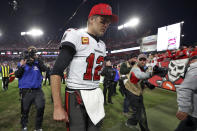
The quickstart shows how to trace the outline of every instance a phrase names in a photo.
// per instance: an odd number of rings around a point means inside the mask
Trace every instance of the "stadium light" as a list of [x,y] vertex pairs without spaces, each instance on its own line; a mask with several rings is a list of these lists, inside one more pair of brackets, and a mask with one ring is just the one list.
[[132,18],[131,20],[126,23],[122,25],[118,26],[118,30],[120,30],[124,28],[131,27],[136,27],[140,22],[139,18]]
[[31,29],[30,31],[26,32],[21,32],[21,36],[28,35],[35,37],[36,37],[40,36],[44,34],[42,30],[38,29]]
[[[128,48],[117,50],[115,50],[111,51],[111,54],[123,52],[131,51],[135,50],[139,50],[141,48],[139,47],[131,47],[133,48]],[[108,52],[107,51],[107,53],[108,53]]]

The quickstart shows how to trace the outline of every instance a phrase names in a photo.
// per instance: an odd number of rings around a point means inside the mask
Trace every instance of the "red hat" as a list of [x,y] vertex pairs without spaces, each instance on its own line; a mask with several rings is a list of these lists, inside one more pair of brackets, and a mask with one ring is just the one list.
[[114,14],[112,14],[112,9],[110,5],[102,3],[98,4],[92,7],[92,8],[88,17],[88,18],[94,15],[105,15],[112,16],[112,23],[119,21],[118,20],[118,16]]

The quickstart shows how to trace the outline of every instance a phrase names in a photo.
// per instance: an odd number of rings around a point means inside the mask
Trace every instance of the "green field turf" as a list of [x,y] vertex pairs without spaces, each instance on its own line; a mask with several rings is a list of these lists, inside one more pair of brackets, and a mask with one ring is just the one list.
[[[151,131],[173,131],[179,123],[175,116],[177,110],[176,95],[177,93],[161,89],[156,89],[152,91],[146,89],[144,96],[144,100],[147,113],[148,123]],[[0,85],[0,131],[20,131],[20,107],[19,94],[17,85],[17,81],[15,81],[11,83],[10,82],[8,91],[4,92],[1,88],[1,84]],[[112,98],[114,103],[113,105],[109,104],[105,106],[106,116],[102,127],[102,131],[131,131],[131,129],[125,127],[125,121],[128,119],[122,115],[122,110],[123,98],[117,90],[118,94]],[[65,123],[58,123],[53,121],[52,117],[53,105],[51,101],[51,91],[49,86],[42,86],[45,93],[46,103],[43,125],[44,131],[65,131]],[[28,124],[29,131],[33,131],[34,127],[35,112],[36,112],[33,105],[29,115],[29,126]],[[63,95],[65,85],[62,85],[62,97]],[[1,83],[1,79],[0,82]]]

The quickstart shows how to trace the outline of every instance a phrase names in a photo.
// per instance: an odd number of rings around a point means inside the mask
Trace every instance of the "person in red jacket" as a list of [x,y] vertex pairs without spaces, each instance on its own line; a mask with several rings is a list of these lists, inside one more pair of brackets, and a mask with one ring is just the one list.
[[191,49],[189,54],[191,54],[188,56],[192,57],[197,55],[197,46],[195,47],[194,47]]
[[184,59],[189,57],[188,48],[186,46],[182,46],[184,47],[180,47],[182,48],[176,52],[176,59]]

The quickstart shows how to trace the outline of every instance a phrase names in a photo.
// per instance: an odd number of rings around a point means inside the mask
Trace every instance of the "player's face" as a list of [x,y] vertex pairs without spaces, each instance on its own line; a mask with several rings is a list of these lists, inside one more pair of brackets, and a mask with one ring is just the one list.
[[111,23],[111,17],[109,16],[98,16],[94,18],[91,25],[92,31],[92,32],[95,36],[99,37],[103,36],[106,31],[108,27]]

